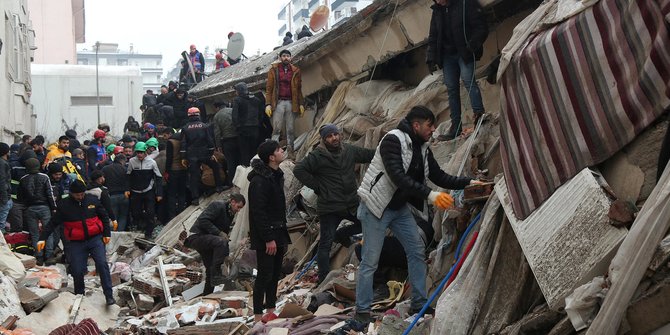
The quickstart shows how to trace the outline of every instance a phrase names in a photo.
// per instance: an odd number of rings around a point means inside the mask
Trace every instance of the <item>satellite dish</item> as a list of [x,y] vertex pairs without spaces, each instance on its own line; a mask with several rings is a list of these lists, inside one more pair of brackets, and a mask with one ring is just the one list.
[[244,38],[242,34],[238,32],[233,34],[229,39],[227,47],[227,51],[228,57],[234,60],[239,59],[242,55],[244,48],[245,43]]
[[324,5],[320,5],[312,14],[310,20],[310,26],[311,30],[315,32],[320,30],[326,26],[328,22],[330,11],[328,7]]

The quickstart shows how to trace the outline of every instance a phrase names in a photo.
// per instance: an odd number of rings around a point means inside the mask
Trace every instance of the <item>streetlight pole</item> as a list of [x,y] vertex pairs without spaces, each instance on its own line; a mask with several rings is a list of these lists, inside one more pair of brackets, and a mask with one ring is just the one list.
[[100,104],[99,83],[99,72],[98,55],[100,43],[98,40],[95,45],[96,69],[96,91],[97,111],[97,123],[99,126],[100,122]]

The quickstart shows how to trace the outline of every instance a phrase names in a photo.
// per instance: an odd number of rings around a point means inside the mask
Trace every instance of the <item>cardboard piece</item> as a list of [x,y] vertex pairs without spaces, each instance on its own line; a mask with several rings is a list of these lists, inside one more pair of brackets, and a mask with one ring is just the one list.
[[313,314],[300,306],[294,303],[287,303],[283,308],[281,312],[278,316],[278,318],[292,318],[309,315],[313,315]]
[[343,310],[334,306],[328,304],[324,304],[319,306],[317,310],[314,314],[316,317],[323,316],[327,316],[337,314],[343,312]]

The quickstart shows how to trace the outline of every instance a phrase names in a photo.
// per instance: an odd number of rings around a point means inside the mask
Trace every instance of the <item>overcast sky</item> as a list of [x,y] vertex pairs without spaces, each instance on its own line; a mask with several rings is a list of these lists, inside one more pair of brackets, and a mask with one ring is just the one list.
[[205,47],[215,48],[227,46],[227,35],[230,31],[241,32],[245,38],[245,54],[249,55],[271,51],[273,47],[280,44],[278,30],[281,24],[277,19],[278,12],[289,0],[154,0],[85,0],[86,42],[77,46],[78,50],[87,49],[91,50],[96,41],[107,43],[118,43],[121,50],[128,50],[131,42],[136,53],[159,53],[163,55],[163,70],[169,70],[180,58],[180,53],[188,49],[190,44],[195,44],[200,51],[204,51]]

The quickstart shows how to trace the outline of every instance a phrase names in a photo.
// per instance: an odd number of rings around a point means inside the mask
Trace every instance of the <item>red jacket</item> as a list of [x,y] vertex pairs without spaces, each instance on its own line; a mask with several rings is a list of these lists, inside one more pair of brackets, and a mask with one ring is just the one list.
[[78,202],[71,196],[60,201],[56,212],[40,235],[40,240],[45,240],[52,233],[54,229],[62,227],[66,239],[70,241],[81,241],[90,239],[96,237],[110,237],[111,235],[109,216],[99,200],[93,195],[86,194],[82,202]]

